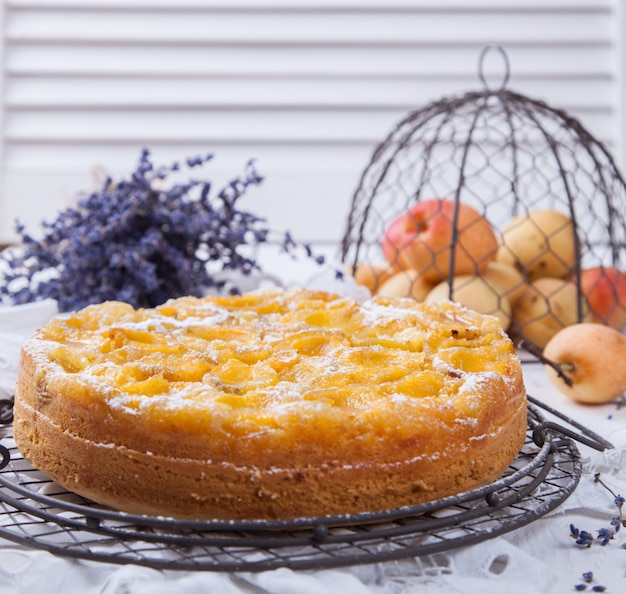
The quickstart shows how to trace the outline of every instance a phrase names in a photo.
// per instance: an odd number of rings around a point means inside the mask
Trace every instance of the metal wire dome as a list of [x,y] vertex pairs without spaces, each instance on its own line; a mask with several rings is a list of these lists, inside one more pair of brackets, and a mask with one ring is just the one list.
[[[567,276],[578,288],[582,269],[596,266],[624,268],[626,258],[625,241],[626,185],[609,151],[576,119],[564,111],[506,88],[509,77],[508,60],[503,50],[496,46],[505,62],[505,75],[500,88],[490,88],[483,74],[483,58],[495,46],[489,46],[481,53],[479,67],[482,89],[439,99],[407,115],[375,150],[358,183],[342,244],[342,261],[353,269],[364,263],[375,265],[385,262],[380,242],[389,223],[415,203],[437,197],[469,205],[486,217],[498,235],[511,219],[537,210],[552,209],[569,216],[574,227],[576,259]],[[579,290],[578,322],[584,317],[585,301]],[[523,326],[512,324],[512,333],[524,336]],[[455,258],[455,248],[452,244],[449,257]]]

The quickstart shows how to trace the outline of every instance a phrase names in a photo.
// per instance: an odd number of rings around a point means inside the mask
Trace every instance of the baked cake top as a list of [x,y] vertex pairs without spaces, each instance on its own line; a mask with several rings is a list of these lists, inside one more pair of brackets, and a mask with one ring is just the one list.
[[[136,309],[119,302],[108,302],[55,318],[26,343],[24,350],[38,368],[41,410],[106,443],[114,432],[116,443],[139,449],[147,435],[155,431],[173,443],[184,438],[194,450],[196,442],[209,442],[215,451],[221,446],[240,452],[275,435],[276,449],[287,449],[291,440],[314,444],[321,431],[339,441],[359,438],[362,445],[392,431],[397,443],[441,426],[446,432],[469,431],[476,439],[492,429],[496,407],[503,420],[518,410],[524,397],[521,367],[512,344],[495,318],[480,315],[450,302],[419,304],[409,299],[375,297],[362,304],[350,298],[299,289],[263,289],[239,296],[174,299],[154,309]],[[94,414],[102,420],[94,424]]]

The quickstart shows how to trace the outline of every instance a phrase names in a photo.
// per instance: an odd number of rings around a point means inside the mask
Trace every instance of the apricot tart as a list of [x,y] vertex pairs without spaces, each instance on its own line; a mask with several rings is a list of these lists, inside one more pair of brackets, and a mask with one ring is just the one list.
[[496,318],[481,315],[447,301],[423,305],[409,299],[378,297],[363,303],[326,293],[294,289],[264,289],[237,296],[175,299],[153,309],[135,309],[121,302],[105,302],[50,321],[23,346],[15,400],[14,435],[23,456],[62,486],[102,504],[128,512],[188,518],[265,519],[351,514],[399,507],[448,496],[494,480],[506,469],[522,447],[526,432],[526,397],[519,358]]

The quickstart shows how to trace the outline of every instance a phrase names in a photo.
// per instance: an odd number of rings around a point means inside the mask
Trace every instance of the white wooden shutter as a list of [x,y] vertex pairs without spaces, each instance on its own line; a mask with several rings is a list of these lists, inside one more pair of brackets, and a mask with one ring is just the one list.
[[[335,245],[342,235],[353,190],[375,147],[405,113],[445,94],[480,88],[478,61],[482,47],[499,43],[507,53],[512,71],[508,87],[569,110],[614,150],[621,151],[621,61],[619,1],[613,0],[30,0],[4,0],[3,82],[1,159],[0,240],[11,241],[16,216],[30,227],[50,218],[80,191],[92,189],[91,172],[99,166],[118,176],[132,170],[142,146],[150,147],[157,162],[168,162],[198,153],[214,153],[216,157],[209,170],[217,182],[239,173],[247,159],[254,158],[267,181],[249,196],[248,209],[267,216],[273,228],[289,229],[297,238]],[[487,71],[502,77],[502,65],[497,58],[485,61]]]

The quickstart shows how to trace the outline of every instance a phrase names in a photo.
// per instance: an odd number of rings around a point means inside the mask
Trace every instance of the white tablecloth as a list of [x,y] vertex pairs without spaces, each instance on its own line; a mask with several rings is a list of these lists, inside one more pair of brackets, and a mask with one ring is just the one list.
[[[529,525],[494,539],[469,547],[431,556],[337,569],[298,572],[284,569],[255,573],[226,574],[210,572],[161,571],[130,565],[121,566],[63,558],[41,551],[29,550],[0,538],[0,593],[5,594],[44,592],[48,594],[138,594],[192,593],[352,594],[369,593],[384,594],[434,592],[468,594],[475,593],[540,594],[570,592],[583,581],[583,573],[593,572],[593,581],[586,587],[604,586],[609,593],[626,592],[626,529],[622,529],[605,547],[596,542],[589,549],[578,546],[570,536],[570,523],[595,534],[602,528],[610,528],[610,520],[618,514],[610,491],[593,480],[596,472],[616,494],[626,495],[626,409],[613,404],[591,407],[573,404],[550,386],[541,365],[531,364],[525,367],[527,389],[530,394],[584,424],[614,444],[615,448],[601,453],[580,445],[585,471],[575,492],[554,511]],[[53,301],[0,310],[0,398],[10,394],[14,383],[20,345],[26,336],[55,312]]]

